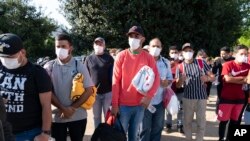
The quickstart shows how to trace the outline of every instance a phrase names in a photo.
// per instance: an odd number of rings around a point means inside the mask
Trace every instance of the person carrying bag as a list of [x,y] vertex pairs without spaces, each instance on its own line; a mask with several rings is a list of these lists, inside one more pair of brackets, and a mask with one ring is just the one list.
[[[112,115],[111,114],[110,110],[108,110],[106,118],[105,123],[100,123],[96,129],[95,130],[91,138],[91,141],[126,141],[127,139],[125,131],[122,126],[121,122],[119,118],[119,113],[116,117]],[[118,127],[117,129],[116,124],[120,127]],[[118,129],[118,128],[122,128],[120,129],[122,130]],[[116,123],[114,122],[118,122]]]

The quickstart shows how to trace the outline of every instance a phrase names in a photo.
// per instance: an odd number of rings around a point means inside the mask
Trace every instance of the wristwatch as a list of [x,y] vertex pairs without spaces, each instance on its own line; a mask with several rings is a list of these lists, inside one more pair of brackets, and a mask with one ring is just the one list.
[[51,131],[49,130],[42,130],[42,133],[50,136],[51,135]]

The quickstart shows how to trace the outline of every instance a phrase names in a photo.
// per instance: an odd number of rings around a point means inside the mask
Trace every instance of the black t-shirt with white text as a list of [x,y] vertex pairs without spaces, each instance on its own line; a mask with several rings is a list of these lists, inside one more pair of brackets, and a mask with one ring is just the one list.
[[33,64],[29,62],[24,66],[18,68],[10,70],[1,65],[0,66],[0,95],[8,100],[6,104],[7,119],[12,125],[14,134],[42,126],[42,109],[39,97],[39,93],[48,92],[52,90],[52,84],[50,78],[47,73],[45,69],[37,65],[33,65]]

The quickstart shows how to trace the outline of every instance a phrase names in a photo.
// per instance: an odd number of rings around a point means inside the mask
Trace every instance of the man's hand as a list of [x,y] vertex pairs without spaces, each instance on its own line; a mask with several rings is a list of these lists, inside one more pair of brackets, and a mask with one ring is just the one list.
[[147,98],[148,97],[144,97],[140,100],[142,101],[140,102],[142,106],[146,109],[150,103],[151,99]]
[[185,85],[184,84],[187,79],[187,77],[185,73],[184,73],[180,74],[180,75],[178,79],[176,79],[176,86],[177,88],[181,88],[183,86],[181,85]]
[[46,134],[42,133],[38,135],[34,138],[34,141],[48,141],[50,136]]
[[111,113],[113,116],[117,116],[117,115],[119,111],[119,107],[113,107],[113,105],[111,109]]
[[62,110],[62,113],[60,117],[63,118],[69,118],[73,115],[76,110],[74,107],[70,106],[71,107],[67,107]]
[[182,81],[186,81],[187,77],[187,76],[184,72],[181,76]]
[[164,79],[163,81],[161,78],[160,83],[162,87],[167,87],[168,85],[168,80]]
[[208,76],[206,75],[202,75],[200,78],[203,84],[206,82],[208,82]]

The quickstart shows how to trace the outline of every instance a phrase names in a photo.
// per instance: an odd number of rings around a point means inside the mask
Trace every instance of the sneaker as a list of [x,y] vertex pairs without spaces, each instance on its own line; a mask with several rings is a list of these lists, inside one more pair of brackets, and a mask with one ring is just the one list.
[[172,125],[170,124],[166,124],[166,128],[172,128]]
[[167,128],[166,132],[168,133],[172,133],[173,131],[171,127],[169,128]]
[[180,124],[176,126],[178,127],[177,128],[178,132],[184,134],[183,126],[184,125]]
[[166,124],[166,128],[167,128],[166,132],[169,133],[173,132],[172,131],[172,126],[170,124]]
[[180,128],[178,128],[178,132],[184,134],[184,131],[182,127]]

